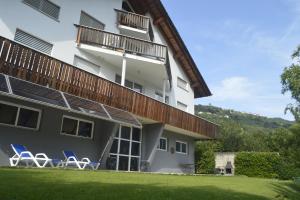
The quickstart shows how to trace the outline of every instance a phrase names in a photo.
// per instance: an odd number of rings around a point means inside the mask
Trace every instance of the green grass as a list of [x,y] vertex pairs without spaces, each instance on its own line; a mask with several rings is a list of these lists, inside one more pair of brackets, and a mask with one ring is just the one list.
[[264,179],[241,177],[192,176],[167,175],[132,173],[122,173],[103,171],[84,171],[72,170],[42,169],[0,168],[0,199],[5,200],[20,199],[24,200],[28,199],[33,200],[61,199],[66,200],[70,199],[74,200],[78,199],[85,200],[95,199],[112,200],[122,200],[126,199],[135,200],[142,200],[149,199],[158,200],[162,199],[179,200],[187,200],[191,199],[202,200],[214,200],[218,199],[227,200],[236,200],[240,199],[245,200],[291,199],[300,199],[299,188],[294,185],[292,181],[281,181],[268,179]]

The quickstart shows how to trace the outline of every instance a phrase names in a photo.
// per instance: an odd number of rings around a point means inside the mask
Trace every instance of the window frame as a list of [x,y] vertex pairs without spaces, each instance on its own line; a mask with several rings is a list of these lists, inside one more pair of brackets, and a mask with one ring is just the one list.
[[[190,84],[185,80],[183,78],[177,77],[177,83],[177,87],[182,89],[186,91],[187,92],[189,92],[188,88],[188,84]],[[179,82],[180,81],[181,81],[185,83],[185,87],[182,87],[182,86],[178,84]]]
[[[138,93],[143,94],[144,94],[144,89],[145,89],[143,85],[135,81],[129,80],[130,79],[125,79],[125,85],[122,87],[125,87]],[[120,85],[121,85],[122,77],[123,76],[121,76],[117,73],[115,74],[115,78],[114,82]],[[126,81],[132,83],[133,88],[127,87],[126,85]],[[136,90],[135,85],[137,85],[141,86],[141,92]],[[120,78],[120,83],[118,82],[117,81],[117,77]]]
[[[128,157],[128,170],[123,170],[126,171],[131,171],[131,158],[135,158],[139,159],[138,168],[137,172],[141,170],[140,167],[142,155],[142,138],[143,134],[142,129],[137,128],[135,128],[140,130],[140,139],[139,141],[135,140],[132,139],[133,131],[133,129],[136,127],[120,124],[117,132],[115,136],[113,137],[113,141],[117,140],[117,153],[113,153],[109,151],[109,156],[116,156],[117,161],[116,164],[116,171],[120,170],[119,169],[118,167],[119,163],[119,157]],[[120,153],[120,148],[122,140],[123,141],[129,142],[129,152],[128,154],[129,155]],[[128,139],[122,138],[121,135],[122,131],[122,127],[125,127],[130,128],[130,138]],[[138,143],[139,145],[139,154],[138,156],[134,155],[132,155],[132,143]]]
[[[163,151],[167,152],[168,150],[168,138],[164,137],[160,137],[159,140],[159,142],[157,146],[157,150]],[[166,144],[166,148],[164,149],[161,148],[160,144],[160,140],[165,140]]]
[[60,6],[53,2],[49,0],[40,0],[43,1],[47,1],[51,4],[52,4],[58,8],[59,10],[58,14],[58,18],[56,18],[50,15],[43,11],[39,8],[37,8],[28,3],[24,0],[22,0],[22,4],[23,3],[28,6],[39,12],[52,19],[58,22],[60,22],[59,17],[60,19],[61,8]]
[[[82,13],[86,15],[91,18],[91,19],[96,21],[103,26],[103,29],[99,29],[101,30],[105,30],[105,25],[106,27],[105,23],[104,23],[96,18],[97,17],[94,17],[90,14],[87,12],[83,10],[81,10],[79,20],[79,24],[83,26],[86,26],[81,24],[81,22],[80,24],[81,20]],[[90,27],[93,28],[95,27]]]
[[[60,133],[61,135],[75,137],[85,139],[91,139],[92,141],[94,134],[94,123],[95,125],[94,121],[87,120],[77,117],[70,116],[68,115],[63,115],[61,121],[61,126]],[[76,135],[71,135],[63,132],[63,126],[64,118],[66,118],[77,121]],[[91,137],[86,137],[78,135],[79,131],[79,123],[82,122],[83,122],[92,124],[91,135]]]
[[[1,126],[4,126],[17,128],[29,130],[38,131],[40,127],[40,126],[42,111],[41,109],[34,108],[17,104],[4,101],[0,101],[0,103],[6,105],[14,107],[18,108],[17,109],[17,113],[15,119],[15,121],[13,125],[11,124],[0,123]],[[36,128],[25,127],[23,126],[18,125],[19,119],[20,110],[23,109],[21,108],[33,111],[38,112],[38,117],[37,124]]]
[[[175,152],[179,154],[188,155],[188,142],[179,140],[176,140],[175,145]],[[186,152],[182,152],[182,144],[185,144],[186,146]],[[176,146],[177,143],[181,144],[180,145],[180,151],[177,151]]]
[[[188,112],[188,105],[181,102],[182,101],[177,101],[177,105],[176,103],[177,109],[187,112]],[[186,106],[186,109],[184,110],[180,109],[178,106],[180,103],[182,106]]]

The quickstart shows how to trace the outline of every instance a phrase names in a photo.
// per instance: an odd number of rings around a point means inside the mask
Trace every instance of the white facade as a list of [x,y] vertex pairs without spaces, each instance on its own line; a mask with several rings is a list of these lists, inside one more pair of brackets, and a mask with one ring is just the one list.
[[[73,24],[79,24],[81,10],[104,24],[105,26],[104,30],[110,32],[120,34],[120,30],[117,25],[117,15],[115,9],[122,9],[122,0],[50,0],[60,7],[59,19],[56,20],[25,4],[23,0],[1,0],[0,15],[0,35],[9,39],[14,40],[16,30],[19,29],[54,45],[50,55],[69,64],[74,64],[87,71],[112,81],[115,81],[116,75],[122,75],[122,54],[117,52],[113,55],[108,54],[98,53],[99,49],[89,45],[82,45],[79,47],[76,42],[77,33],[77,29]],[[155,93],[165,93],[169,98],[169,104],[175,107],[180,103],[188,106],[184,110],[190,113],[194,114],[194,92],[190,85],[189,80],[182,68],[174,58],[171,48],[168,48],[172,78],[172,88],[166,83],[167,75],[164,64],[155,60],[138,58],[138,56],[128,55],[125,79],[143,86],[143,93],[148,96],[155,98]],[[166,41],[156,26],[152,24],[154,35],[154,42],[157,43],[167,45]],[[178,77],[186,81],[187,85],[186,90],[177,86]]]

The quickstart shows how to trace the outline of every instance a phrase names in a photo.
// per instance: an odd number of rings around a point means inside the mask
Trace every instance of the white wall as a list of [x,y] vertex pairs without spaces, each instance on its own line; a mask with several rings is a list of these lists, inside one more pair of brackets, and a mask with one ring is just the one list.
[[[116,15],[115,8],[120,9],[122,4],[122,0],[63,0],[50,0],[60,6],[60,11],[59,22],[43,14],[22,2],[22,0],[0,0],[0,35],[13,40],[17,28],[29,33],[53,44],[54,46],[51,56],[64,61],[69,64],[73,64],[74,56],[76,55],[86,59],[100,66],[101,66],[99,75],[114,82],[116,73],[121,74],[121,66],[116,66],[90,54],[78,49],[76,44],[77,28],[73,25],[79,23],[81,9],[105,24],[105,30],[119,34],[119,30],[116,25]],[[187,111],[194,114],[194,93],[190,86],[187,91],[177,87],[177,76],[189,82],[186,75],[178,63],[173,59],[173,52],[169,48],[169,55],[172,75],[173,79],[172,83],[173,87],[171,91],[167,91],[167,94],[170,98],[170,104],[176,107],[176,102],[179,101],[189,106]],[[162,92],[162,87],[158,88],[155,83],[144,82],[142,77],[133,76],[128,70],[126,74],[128,80],[134,80],[144,86],[145,93],[149,96],[154,97],[156,90]],[[153,26],[155,43],[167,44],[157,27]]]
[[[190,82],[186,74],[183,70],[179,63],[174,59],[174,53],[171,48],[168,48],[169,57],[172,76],[172,83],[173,87],[170,93],[171,97],[171,105],[176,106],[178,100],[188,106],[188,112],[194,114],[194,91],[192,90]],[[154,36],[154,42],[163,44],[167,45],[166,41],[160,32],[157,26],[153,26]],[[188,86],[187,90],[177,87],[177,77],[179,77],[184,80],[188,82]]]

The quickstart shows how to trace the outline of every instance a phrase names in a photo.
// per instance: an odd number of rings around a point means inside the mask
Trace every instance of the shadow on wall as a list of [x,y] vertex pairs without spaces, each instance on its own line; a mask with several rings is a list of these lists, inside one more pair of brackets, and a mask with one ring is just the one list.
[[[89,173],[96,173],[98,172],[75,171],[73,173],[63,174],[59,177],[55,176],[55,170],[54,173],[55,178],[51,177],[50,173],[37,170],[33,172],[31,171],[10,169],[8,170],[3,170],[0,175],[0,179],[5,180],[0,182],[0,195],[2,200],[11,199],[29,199],[33,200],[44,199],[42,200],[62,199],[66,200],[70,199],[74,200],[78,199],[113,199],[122,199],[139,200],[144,199],[163,200],[168,199],[177,200],[192,200],[197,199],[216,200],[220,199],[225,200],[267,200],[269,199],[261,196],[242,193],[222,189],[212,186],[189,187],[160,185],[159,183],[148,184],[142,181],[140,184],[132,184],[123,182],[119,179],[115,180],[116,176],[111,179],[119,183],[109,183],[108,177],[102,177],[102,180],[94,180]],[[79,179],[85,172],[87,176],[84,180]],[[82,174],[78,177],[73,177],[78,173]],[[68,183],[69,178],[73,179]],[[88,176],[91,180],[88,181]],[[63,177],[62,181],[59,180]]]

